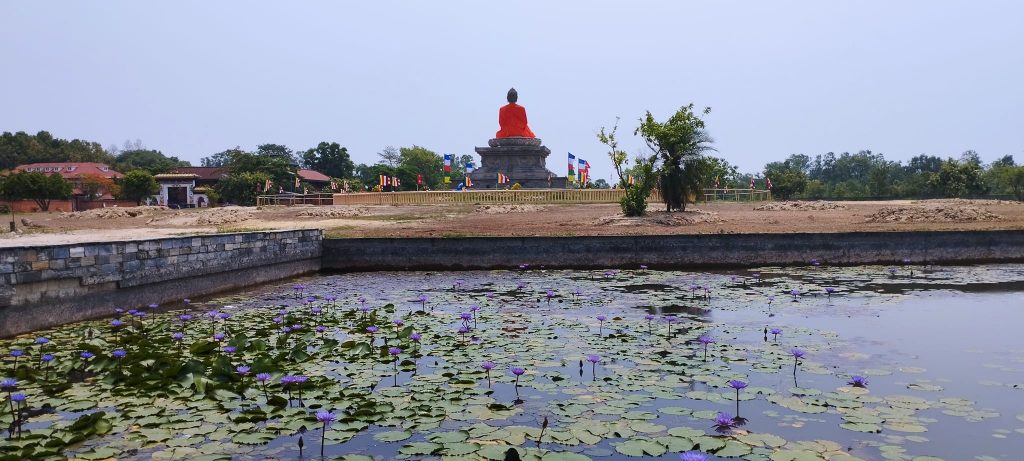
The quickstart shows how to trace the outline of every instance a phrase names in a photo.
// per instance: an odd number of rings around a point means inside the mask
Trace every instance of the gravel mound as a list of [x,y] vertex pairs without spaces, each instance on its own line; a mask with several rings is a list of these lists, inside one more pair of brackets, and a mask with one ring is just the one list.
[[101,208],[85,211],[66,213],[62,213],[62,217],[66,217],[78,219],[87,218],[113,219],[132,218],[138,217],[157,212],[167,211],[165,207],[155,206],[140,206],[138,207],[121,207]]
[[682,212],[649,212],[645,215],[641,217],[626,217],[621,215],[609,216],[597,219],[595,223],[599,225],[626,226],[647,225],[670,226],[678,226],[708,223],[718,223],[723,222],[717,213],[704,211],[697,209],[693,209]]
[[785,202],[771,202],[754,208],[755,211],[793,211],[816,210],[828,210],[847,209],[846,205],[841,204],[829,201],[787,201]]
[[483,205],[476,207],[474,211],[477,213],[490,214],[502,214],[528,212],[540,211],[546,208],[542,206],[523,204],[504,204],[500,205]]
[[369,210],[365,208],[333,207],[316,207],[312,208],[304,209],[298,213],[298,217],[338,218],[357,216],[369,214]]
[[977,222],[1000,221],[1002,217],[991,212],[973,205],[957,205],[951,203],[947,205],[934,205],[912,207],[906,206],[897,206],[885,207],[867,217],[865,221],[871,223],[937,222]]

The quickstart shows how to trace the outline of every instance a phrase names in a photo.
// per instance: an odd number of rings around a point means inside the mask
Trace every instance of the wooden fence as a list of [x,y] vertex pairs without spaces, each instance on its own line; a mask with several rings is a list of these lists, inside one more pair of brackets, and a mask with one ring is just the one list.
[[[276,195],[258,196],[257,205],[392,205],[480,203],[619,203],[626,191],[622,189],[526,189],[522,190],[435,191],[380,192],[333,194],[333,199],[330,194],[287,195]],[[702,197],[704,201],[722,200],[755,201],[771,200],[771,191],[742,189],[705,189]],[[661,201],[660,191],[654,190],[648,199],[649,202],[657,203]]]
[[720,201],[772,201],[771,190],[766,190],[744,189],[739,188],[735,189],[725,189],[705,188],[703,194],[703,202]]
[[323,194],[287,194],[265,195],[257,196],[257,206],[280,205],[286,206],[301,205],[314,205],[323,206],[336,204],[335,199],[339,194],[321,193]]

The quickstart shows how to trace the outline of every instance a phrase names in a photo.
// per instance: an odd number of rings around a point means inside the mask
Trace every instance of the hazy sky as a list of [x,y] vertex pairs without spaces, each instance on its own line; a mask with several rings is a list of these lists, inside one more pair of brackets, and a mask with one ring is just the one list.
[[632,133],[645,109],[664,119],[687,102],[714,108],[707,121],[720,155],[749,173],[792,153],[813,154],[870,149],[900,161],[920,153],[955,157],[968,148],[977,150],[986,162],[1009,153],[1024,161],[1024,1],[615,1],[494,1],[213,2],[0,1],[0,131],[49,131],[59,137],[78,137],[111,145],[138,138],[147,146],[192,161],[237,145],[249,150],[262,143],[277,143],[304,150],[326,139],[347,146],[355,161],[372,163],[383,146],[423,145],[440,153],[471,153],[496,133],[498,110],[509,87],[516,86],[533,130],[552,151],[547,166],[563,175],[567,150],[591,161],[594,177],[608,177],[612,168],[594,133],[621,116],[620,137],[631,156],[644,146]]

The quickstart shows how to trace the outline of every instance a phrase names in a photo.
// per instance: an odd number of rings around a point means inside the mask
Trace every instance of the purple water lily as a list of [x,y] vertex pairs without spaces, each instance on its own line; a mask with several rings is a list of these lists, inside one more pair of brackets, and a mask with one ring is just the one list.
[[318,422],[322,423],[321,451],[320,455],[322,459],[324,455],[325,436],[327,428],[336,420],[336,415],[332,413],[325,410],[321,410],[317,411],[315,415]]
[[848,384],[849,385],[855,387],[862,388],[866,388],[868,385],[868,381],[866,377],[857,375],[852,375]]
[[739,380],[730,380],[729,384],[736,392],[736,411],[737,417],[739,414],[739,403],[740,402],[739,393],[741,392],[739,391],[749,386],[746,382]]
[[496,365],[492,362],[490,361],[486,361],[480,364],[481,368],[485,370],[487,376],[488,382],[488,387],[491,387],[491,383],[490,370],[494,368],[495,366]]
[[708,456],[700,452],[691,451],[691,452],[680,453],[680,461],[708,461]]
[[735,420],[732,416],[728,414],[723,412],[719,412],[716,417],[714,426],[718,431],[723,432],[727,431],[731,429],[736,425]]
[[798,364],[800,359],[801,359],[805,356],[805,352],[798,348],[793,348],[790,353],[794,358],[794,365],[793,372],[795,376]]
[[600,321],[599,322],[599,337],[603,337],[603,324],[607,319],[608,318],[604,315],[599,315],[595,318]]
[[513,375],[515,375],[515,387],[516,393],[518,396],[518,384],[520,376],[526,373],[525,368],[520,367],[512,367],[510,370]]
[[592,364],[592,376],[595,381],[596,379],[596,364],[600,362],[602,359],[601,355],[591,354],[587,356],[587,360]]
[[251,369],[249,366],[241,365],[236,367],[236,373],[243,376],[248,375]]
[[770,332],[773,336],[773,340],[777,340],[777,336],[782,333],[782,330],[779,328],[772,328],[770,331]]
[[716,341],[715,339],[709,335],[705,334],[698,337],[697,340],[703,345],[704,349],[704,361],[708,360],[707,359],[708,346]]

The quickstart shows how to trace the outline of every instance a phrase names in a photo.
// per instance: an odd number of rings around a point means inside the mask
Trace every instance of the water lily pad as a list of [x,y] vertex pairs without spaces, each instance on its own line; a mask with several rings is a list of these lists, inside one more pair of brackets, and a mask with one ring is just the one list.
[[373,438],[378,441],[383,442],[396,442],[404,440],[410,438],[412,434],[408,432],[404,431],[387,431],[374,434]]

